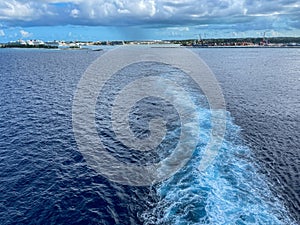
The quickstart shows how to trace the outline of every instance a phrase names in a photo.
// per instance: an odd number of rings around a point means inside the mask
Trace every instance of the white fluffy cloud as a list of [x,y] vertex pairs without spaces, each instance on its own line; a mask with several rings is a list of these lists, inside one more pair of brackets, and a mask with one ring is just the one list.
[[59,25],[73,24],[74,25],[96,25],[115,26],[134,25],[157,26],[164,26],[214,24],[240,25],[245,29],[259,23],[270,27],[275,22],[279,20],[289,24],[290,26],[299,27],[300,13],[300,0],[196,0],[62,0],[42,0],[38,1],[30,0],[0,0],[0,19],[9,26]]
[[38,8],[33,2],[19,1],[14,0],[6,1],[0,0],[0,19],[3,21],[11,21],[18,20],[29,21],[38,18],[40,13],[40,8],[44,6],[40,5]]
[[0,36],[3,36],[1,37],[5,36],[5,32],[2,30],[0,30]]
[[32,34],[24,30],[20,30],[20,35],[21,33],[22,38],[27,38],[31,36]]

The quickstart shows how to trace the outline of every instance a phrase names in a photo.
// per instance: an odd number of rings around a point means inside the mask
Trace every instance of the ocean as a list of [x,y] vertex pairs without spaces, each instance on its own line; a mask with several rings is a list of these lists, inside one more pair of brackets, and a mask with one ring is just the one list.
[[[300,224],[300,148],[299,143],[300,119],[299,115],[300,97],[300,49],[280,48],[241,48],[219,49],[201,48],[188,50],[202,59],[210,69],[222,91],[226,105],[224,109],[226,128],[222,142],[214,159],[205,170],[199,170],[199,163],[203,158],[203,153],[210,140],[210,135],[213,125],[209,98],[183,70],[156,60],[149,54],[149,60],[131,64],[110,77],[106,77],[98,93],[90,93],[95,97],[95,128],[108,153],[125,165],[134,164],[139,168],[159,162],[172,154],[179,144],[180,134],[185,129],[182,125],[182,116],[175,105],[194,109],[199,134],[189,160],[173,174],[150,185],[129,185],[132,174],[122,180],[96,169],[90,161],[102,155],[87,155],[81,148],[77,137],[83,130],[76,131],[74,117],[78,112],[74,109],[80,82],[94,61],[102,59],[109,50],[100,51],[80,50],[50,50],[0,49],[0,224],[197,224]],[[114,114],[112,109],[118,93],[136,80],[142,78],[150,82],[145,90],[156,83],[148,80],[152,77],[160,77],[156,85],[166,90],[167,94],[179,99],[166,101],[156,96],[141,98],[129,110],[129,126],[136,137],[143,141],[151,136],[152,118],[162,117],[166,123],[166,136],[154,152],[129,149],[117,139],[114,122],[126,120],[124,115]],[[118,65],[99,64],[101,68],[95,72],[99,78],[108,68]],[[183,87],[183,91],[187,92],[193,107],[187,106],[187,100],[178,87]],[[128,106],[132,99],[121,98],[122,106]],[[177,84],[176,88],[169,89],[167,79]],[[186,144],[195,141],[195,137],[186,137]],[[88,103],[79,114],[91,107]],[[92,79],[91,88],[97,82]],[[163,49],[171,52],[177,50]]]

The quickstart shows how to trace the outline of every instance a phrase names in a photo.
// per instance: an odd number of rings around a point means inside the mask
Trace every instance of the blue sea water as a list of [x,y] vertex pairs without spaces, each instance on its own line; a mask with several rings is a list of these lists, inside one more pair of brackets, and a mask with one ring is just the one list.
[[272,192],[280,198],[292,213],[299,224],[300,222],[300,181],[299,177],[300,171],[300,136],[300,90],[300,49],[231,49],[226,50],[222,49],[214,49],[217,51],[203,50],[197,52],[213,70],[223,90],[227,104],[227,110],[230,111],[235,123],[240,126],[242,130],[241,134],[243,139],[250,148],[255,160],[259,165],[259,172],[266,176],[268,185]]
[[[193,50],[206,61],[215,74],[223,89],[227,107],[227,126],[225,140],[214,163],[204,172],[199,172],[198,168],[203,150],[209,140],[211,113],[208,109],[204,96],[195,90],[194,85],[181,71],[158,63],[141,63],[128,68],[117,75],[117,83],[108,84],[106,93],[109,101],[111,89],[123,86],[131,73],[131,76],[157,74],[176,80],[179,84],[187,86],[198,107],[200,133],[199,142],[189,163],[175,175],[162,183],[149,187],[130,187],[112,182],[90,169],[77,147],[72,128],[72,102],[77,85],[82,75],[91,62],[100,56],[103,52],[81,51],[17,50],[1,49],[0,54],[0,212],[0,224],[296,224],[292,217],[299,221],[299,151],[299,87],[300,55],[298,49],[205,49]],[[156,99],[148,99],[133,109],[132,118],[133,124],[138,124],[138,115],[150,109],[160,111]],[[99,116],[109,114],[103,111],[103,102],[99,101],[97,107],[98,119],[97,123],[100,127],[106,124]],[[170,126],[170,133],[175,140],[178,123],[173,123],[174,127]],[[136,156],[120,155],[123,160],[141,160]],[[161,155],[145,156],[145,161],[160,159]],[[108,134],[107,145],[112,145],[116,142]],[[163,156],[168,154],[172,144],[161,151]],[[147,129],[137,129],[137,134],[144,136]],[[111,152],[116,155],[124,152],[111,148]],[[174,109],[166,105],[168,113]],[[141,123],[148,123],[144,118]]]
[[209,123],[210,113],[208,110],[202,109],[200,113],[202,120],[199,126],[204,128],[201,133],[200,143],[194,154],[193,159],[178,173],[173,177],[159,186],[156,193],[160,196],[160,202],[153,208],[144,214],[146,224],[293,224],[288,215],[287,211],[282,204],[272,193],[267,185],[265,177],[257,171],[253,165],[253,160],[250,154],[250,149],[245,146],[240,138],[240,128],[234,124],[230,115],[227,116],[227,131],[223,145],[219,152],[219,156],[215,159],[215,163],[206,172],[200,173],[198,169],[198,165],[201,158],[201,153],[209,140]]

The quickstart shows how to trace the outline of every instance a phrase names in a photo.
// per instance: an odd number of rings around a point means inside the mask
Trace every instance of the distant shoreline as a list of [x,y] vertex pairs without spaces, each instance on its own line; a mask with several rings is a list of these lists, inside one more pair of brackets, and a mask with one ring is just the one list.
[[265,48],[300,48],[300,37],[270,37],[236,38],[209,38],[201,39],[200,36],[198,40],[193,39],[179,40],[143,40],[121,41],[123,40],[115,41],[62,41],[56,40],[52,41],[32,40],[24,40],[20,39],[16,41],[11,41],[7,43],[0,43],[0,48],[30,48],[53,49],[73,49],[98,48],[109,47],[124,45],[129,46],[142,45],[146,45],[158,47],[175,47],[179,46],[197,48]]
[[190,46],[186,46],[184,47],[191,48],[300,48],[300,45],[292,46],[285,45],[281,46],[196,46],[198,47]]
[[[128,47],[132,46],[148,46],[151,48],[184,48],[195,49],[199,48],[204,49],[210,48],[208,49],[218,49],[222,48],[227,49],[231,48],[234,49],[240,48],[241,49],[247,49],[252,48],[250,49],[273,48],[279,48],[283,49],[294,48],[300,48],[300,45],[290,46],[291,45],[273,46],[261,46],[257,45],[253,46],[180,46],[182,45],[175,46],[171,44],[169,45],[160,45],[162,46],[156,45],[123,45]],[[7,46],[5,47],[1,46],[0,49],[26,49],[55,50],[69,50],[73,51],[84,50],[97,51],[101,51],[104,49],[100,48],[96,49],[88,48],[68,48],[48,47],[35,47],[15,46]]]

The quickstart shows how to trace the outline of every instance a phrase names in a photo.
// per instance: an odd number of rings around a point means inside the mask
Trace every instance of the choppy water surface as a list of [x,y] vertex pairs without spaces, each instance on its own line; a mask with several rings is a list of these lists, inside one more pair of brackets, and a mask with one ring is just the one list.
[[[103,53],[88,51],[55,51],[1,50],[0,55],[0,215],[0,224],[294,224],[292,217],[299,221],[300,166],[299,139],[299,91],[300,51],[296,49],[198,49],[193,51],[201,56],[211,68],[222,86],[227,104],[227,127],[224,143],[213,165],[206,171],[201,174],[197,168],[211,131],[210,113],[204,96],[195,90],[195,86],[179,69],[153,62],[135,64],[118,73],[118,83],[107,84],[107,94],[112,93],[114,88],[122,87],[128,75],[148,74],[158,75],[175,80],[181,85],[185,85],[198,107],[200,134],[198,145],[190,162],[175,175],[166,181],[151,187],[130,187],[111,182],[88,167],[76,144],[72,128],[72,102],[77,84],[88,65]],[[101,133],[109,112],[105,111],[111,103],[108,96],[107,102],[99,100],[96,109],[99,135],[103,135],[110,152],[123,161],[142,161],[146,163],[159,160],[169,154],[171,149],[175,146],[180,127],[178,116],[170,105],[161,103],[156,98],[149,98],[139,102],[133,110],[130,117],[137,136],[148,136],[147,118],[141,116],[144,112],[149,116],[161,115],[165,111],[172,122],[169,128],[170,141],[164,144],[157,154],[144,156],[130,155],[116,144],[110,133]]]
[[260,165],[260,171],[267,177],[270,188],[283,200],[300,224],[300,140],[300,49],[222,49],[208,50],[202,49],[196,51],[205,61],[210,66],[220,82],[227,102],[227,108],[231,113],[236,123],[241,127],[243,138],[250,147],[255,159]]

